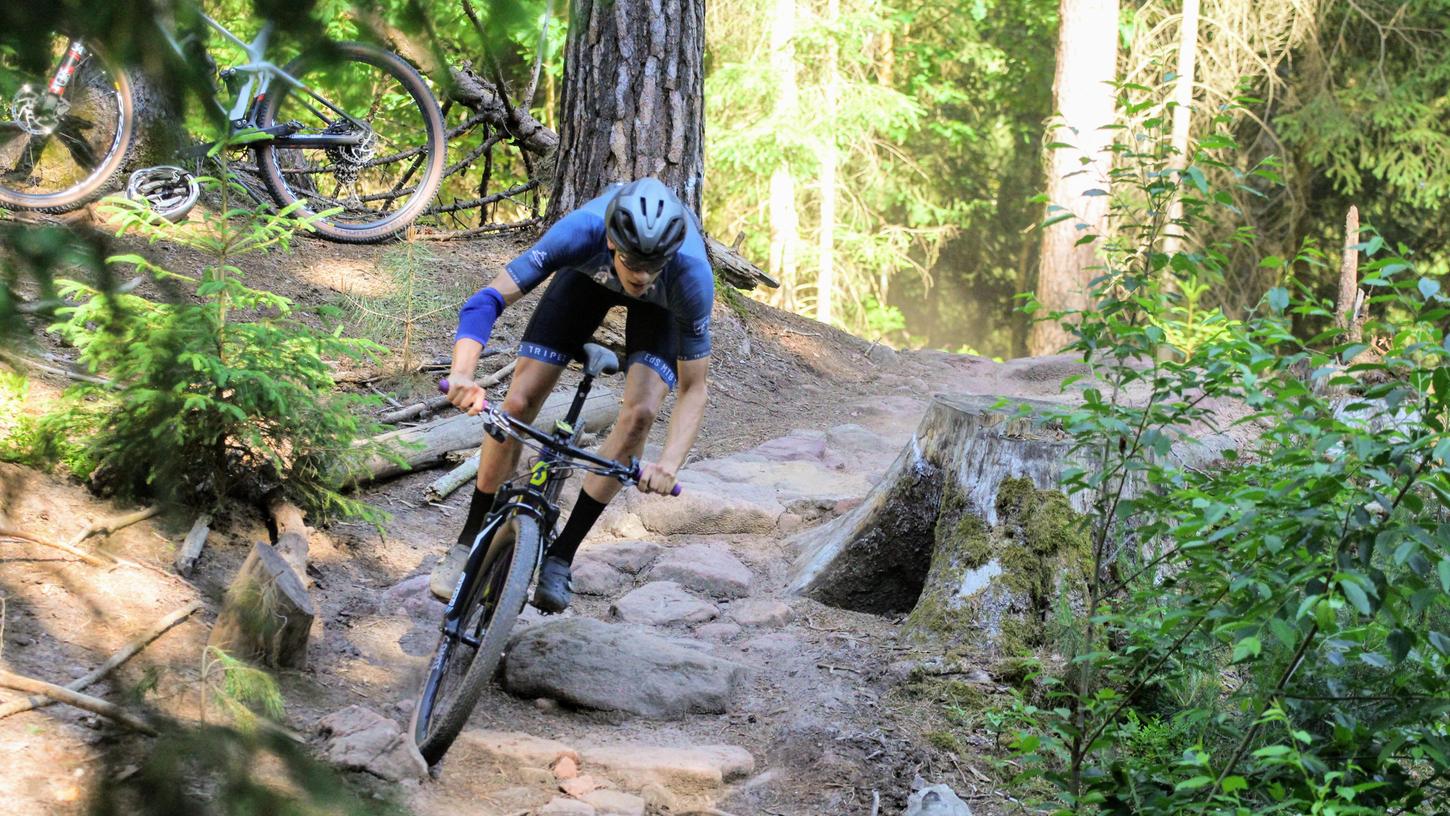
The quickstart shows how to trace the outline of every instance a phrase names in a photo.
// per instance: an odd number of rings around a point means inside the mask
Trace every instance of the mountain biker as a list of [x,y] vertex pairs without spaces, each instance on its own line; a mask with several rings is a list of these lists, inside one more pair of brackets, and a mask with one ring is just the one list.
[[[598,454],[621,462],[642,452],[648,433],[669,390],[679,388],[660,461],[643,464],[639,490],[668,495],[698,433],[706,402],[714,282],[702,237],[693,216],[663,182],[647,177],[611,188],[555,223],[533,247],[509,263],[490,285],[472,296],[462,309],[450,368],[448,397],[452,404],[474,416],[487,407],[484,391],[473,379],[477,362],[500,312],[553,274],[553,279],[531,318],[520,344],[519,358],[502,408],[513,417],[532,422],[570,359],[578,357],[612,305],[626,306],[626,376],[619,417]],[[545,556],[533,602],[542,611],[559,613],[568,606],[570,569],[577,547],[622,485],[612,478],[588,475],[567,522]],[[516,469],[521,445],[510,438],[500,442],[484,437],[475,491],[462,532],[432,575],[430,590],[441,599],[450,598],[470,546],[486,521],[498,488]]]

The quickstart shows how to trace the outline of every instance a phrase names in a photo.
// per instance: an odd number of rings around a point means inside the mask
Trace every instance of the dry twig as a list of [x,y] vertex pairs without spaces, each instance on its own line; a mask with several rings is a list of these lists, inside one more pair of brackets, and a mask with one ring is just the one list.
[[154,736],[158,733],[154,727],[140,718],[111,703],[89,695],[81,694],[65,687],[6,671],[0,669],[0,686],[32,694],[40,695],[105,717],[140,732]]

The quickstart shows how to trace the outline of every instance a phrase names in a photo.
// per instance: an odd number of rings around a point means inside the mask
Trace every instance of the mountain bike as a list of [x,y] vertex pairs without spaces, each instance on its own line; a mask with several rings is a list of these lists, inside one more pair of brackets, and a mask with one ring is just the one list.
[[[272,28],[267,24],[247,43],[204,13],[201,21],[244,55],[244,63],[220,72],[215,107],[227,118],[231,132],[253,152],[264,189],[279,209],[300,202],[298,216],[325,215],[312,223],[320,236],[344,243],[374,243],[399,234],[428,207],[441,182],[446,149],[444,123],[437,101],[417,71],[396,54],[361,43],[337,43],[302,55],[280,68],[265,56]],[[126,70],[95,44],[57,34],[44,43],[0,44],[0,209],[59,213],[77,209],[113,189],[137,138],[137,87]],[[146,198],[158,212],[174,220],[195,202],[195,183],[189,172],[170,165],[137,170],[126,187],[131,195]],[[162,31],[167,44],[182,56],[185,48],[170,31]],[[235,97],[227,108],[221,90]]]
[[[496,671],[515,622],[529,596],[529,590],[553,538],[558,515],[558,495],[566,478],[575,470],[604,475],[627,485],[637,485],[641,475],[638,459],[625,465],[593,454],[576,446],[581,429],[575,426],[595,378],[620,371],[616,354],[593,343],[583,346],[583,374],[566,417],[549,430],[539,429],[492,407],[484,412],[486,432],[499,442],[511,437],[539,454],[524,474],[500,487],[491,514],[473,543],[453,594],[444,611],[439,640],[412,717],[413,740],[430,766],[438,762],[462,730],[486,684]],[[671,495],[680,495],[678,484]],[[439,390],[448,390],[444,380]]]

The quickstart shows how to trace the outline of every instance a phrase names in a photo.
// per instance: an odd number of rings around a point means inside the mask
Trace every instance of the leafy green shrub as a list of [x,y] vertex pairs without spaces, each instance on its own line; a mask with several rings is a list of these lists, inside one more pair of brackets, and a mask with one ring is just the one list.
[[[1011,710],[1030,723],[1015,736],[1027,788],[1048,781],[1056,793],[1041,805],[1056,812],[1182,814],[1446,812],[1450,805],[1450,699],[1445,692],[1450,643],[1450,458],[1450,348],[1443,333],[1450,307],[1435,279],[1416,277],[1405,250],[1373,238],[1359,248],[1371,259],[1360,267],[1373,316],[1365,331],[1384,351],[1377,354],[1331,330],[1301,342],[1291,325],[1331,325],[1332,307],[1314,299],[1300,275],[1326,262],[1311,245],[1289,261],[1268,260],[1282,281],[1243,322],[1184,320],[1200,285],[1221,280],[1224,245],[1162,252],[1169,199],[1184,200],[1182,228],[1191,235],[1232,199],[1207,187],[1202,166],[1232,173],[1233,139],[1220,132],[1205,138],[1182,171],[1172,166],[1163,113],[1126,88],[1123,109],[1140,117],[1122,131],[1112,183],[1113,234],[1098,237],[1102,260],[1089,311],[1065,316],[1094,378],[1081,405],[1060,417],[1084,466],[1068,469],[1063,487],[1088,496],[1095,568],[1088,591],[1088,615],[1077,618],[1063,673],[1048,679],[1048,705],[1016,704]],[[1228,406],[1245,442],[1213,468],[1191,468],[1166,454],[1230,423],[1216,411]],[[1269,179],[1272,167],[1246,171]]]
[[365,359],[382,349],[376,344],[310,328],[296,319],[288,299],[246,286],[239,262],[243,255],[287,247],[294,233],[307,227],[286,212],[227,207],[231,187],[205,178],[202,184],[222,193],[223,207],[196,224],[172,225],[154,216],[146,207],[121,198],[108,199],[104,208],[120,222],[122,231],[199,250],[208,260],[195,277],[167,270],[136,254],[111,257],[110,265],[132,269],[170,293],[169,301],[150,300],[121,288],[111,294],[76,280],[59,281],[60,292],[77,305],[62,308],[52,329],[78,349],[81,363],[113,382],[112,387],[83,383],[68,389],[65,408],[45,421],[83,447],[90,467],[78,471],[119,492],[194,502],[214,502],[231,493],[258,495],[279,486],[307,510],[324,516],[335,513],[371,517],[377,512],[336,492],[339,477],[366,452],[353,442],[373,428],[350,409],[367,400],[336,392],[328,359]]

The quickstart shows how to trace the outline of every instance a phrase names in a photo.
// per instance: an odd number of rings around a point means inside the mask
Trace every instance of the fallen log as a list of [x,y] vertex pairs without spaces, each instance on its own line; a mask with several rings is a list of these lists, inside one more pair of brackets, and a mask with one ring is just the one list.
[[269,509],[276,524],[277,546],[262,542],[256,543],[227,590],[221,611],[208,641],[208,646],[217,648],[236,658],[284,668],[305,667],[311,628],[316,616],[316,608],[307,591],[306,565],[309,550],[308,533],[300,509],[275,495],[269,502]]
[[[437,412],[449,406],[449,398],[445,395],[440,395],[421,402],[381,415],[378,420],[385,424],[394,424],[414,418],[424,414]],[[517,365],[516,359],[478,382],[479,387],[488,388],[496,385],[511,376]]]
[[210,514],[202,514],[195,521],[180,547],[174,560],[174,568],[179,575],[189,576],[193,570],[202,552],[209,533]]
[[133,714],[113,704],[95,697],[77,692],[61,686],[0,669],[0,686],[35,695],[40,695],[105,717],[140,732],[154,736],[158,733],[155,727]]
[[[185,620],[202,607],[201,602],[195,601],[165,616],[149,629],[114,653],[100,666],[85,675],[70,682],[63,687],[74,692],[79,692],[104,678],[166,632]],[[0,719],[19,713],[48,705],[58,700],[54,697],[40,694],[35,695],[0,706]]]
[[476,453],[429,485],[425,492],[425,498],[431,501],[440,502],[447,498],[452,493],[475,477],[480,465],[479,455]]
[[737,251],[706,234],[705,241],[710,262],[722,279],[739,289],[750,290],[760,285],[770,288],[777,288],[781,284],[747,259]]
[[[995,396],[939,395],[934,398],[910,441],[865,501],[850,512],[795,538],[801,554],[793,566],[789,591],[838,607],[880,614],[908,613],[907,632],[945,639],[981,652],[999,654],[1039,645],[1049,613],[1057,603],[1079,604],[1093,562],[1082,517],[1090,500],[1086,491],[1067,497],[1057,489],[1065,467],[1091,465],[1074,461],[1071,440],[1050,416],[1066,406],[1013,397],[1001,408]],[[1201,466],[1217,459],[1233,442],[1227,436],[1207,434],[1201,439],[1180,439],[1169,456],[1180,467]]]
[[[373,456],[347,478],[347,486],[353,486],[435,466],[443,462],[449,452],[478,447],[484,436],[484,417],[457,414],[422,425],[390,432],[372,438],[364,443],[395,451],[405,461],[401,464],[381,455]],[[595,432],[612,424],[618,415],[617,396],[609,389],[596,385],[583,407],[579,420],[585,432]],[[543,406],[534,424],[541,427],[549,427],[566,416],[573,399],[573,393],[561,392],[552,395]]]

